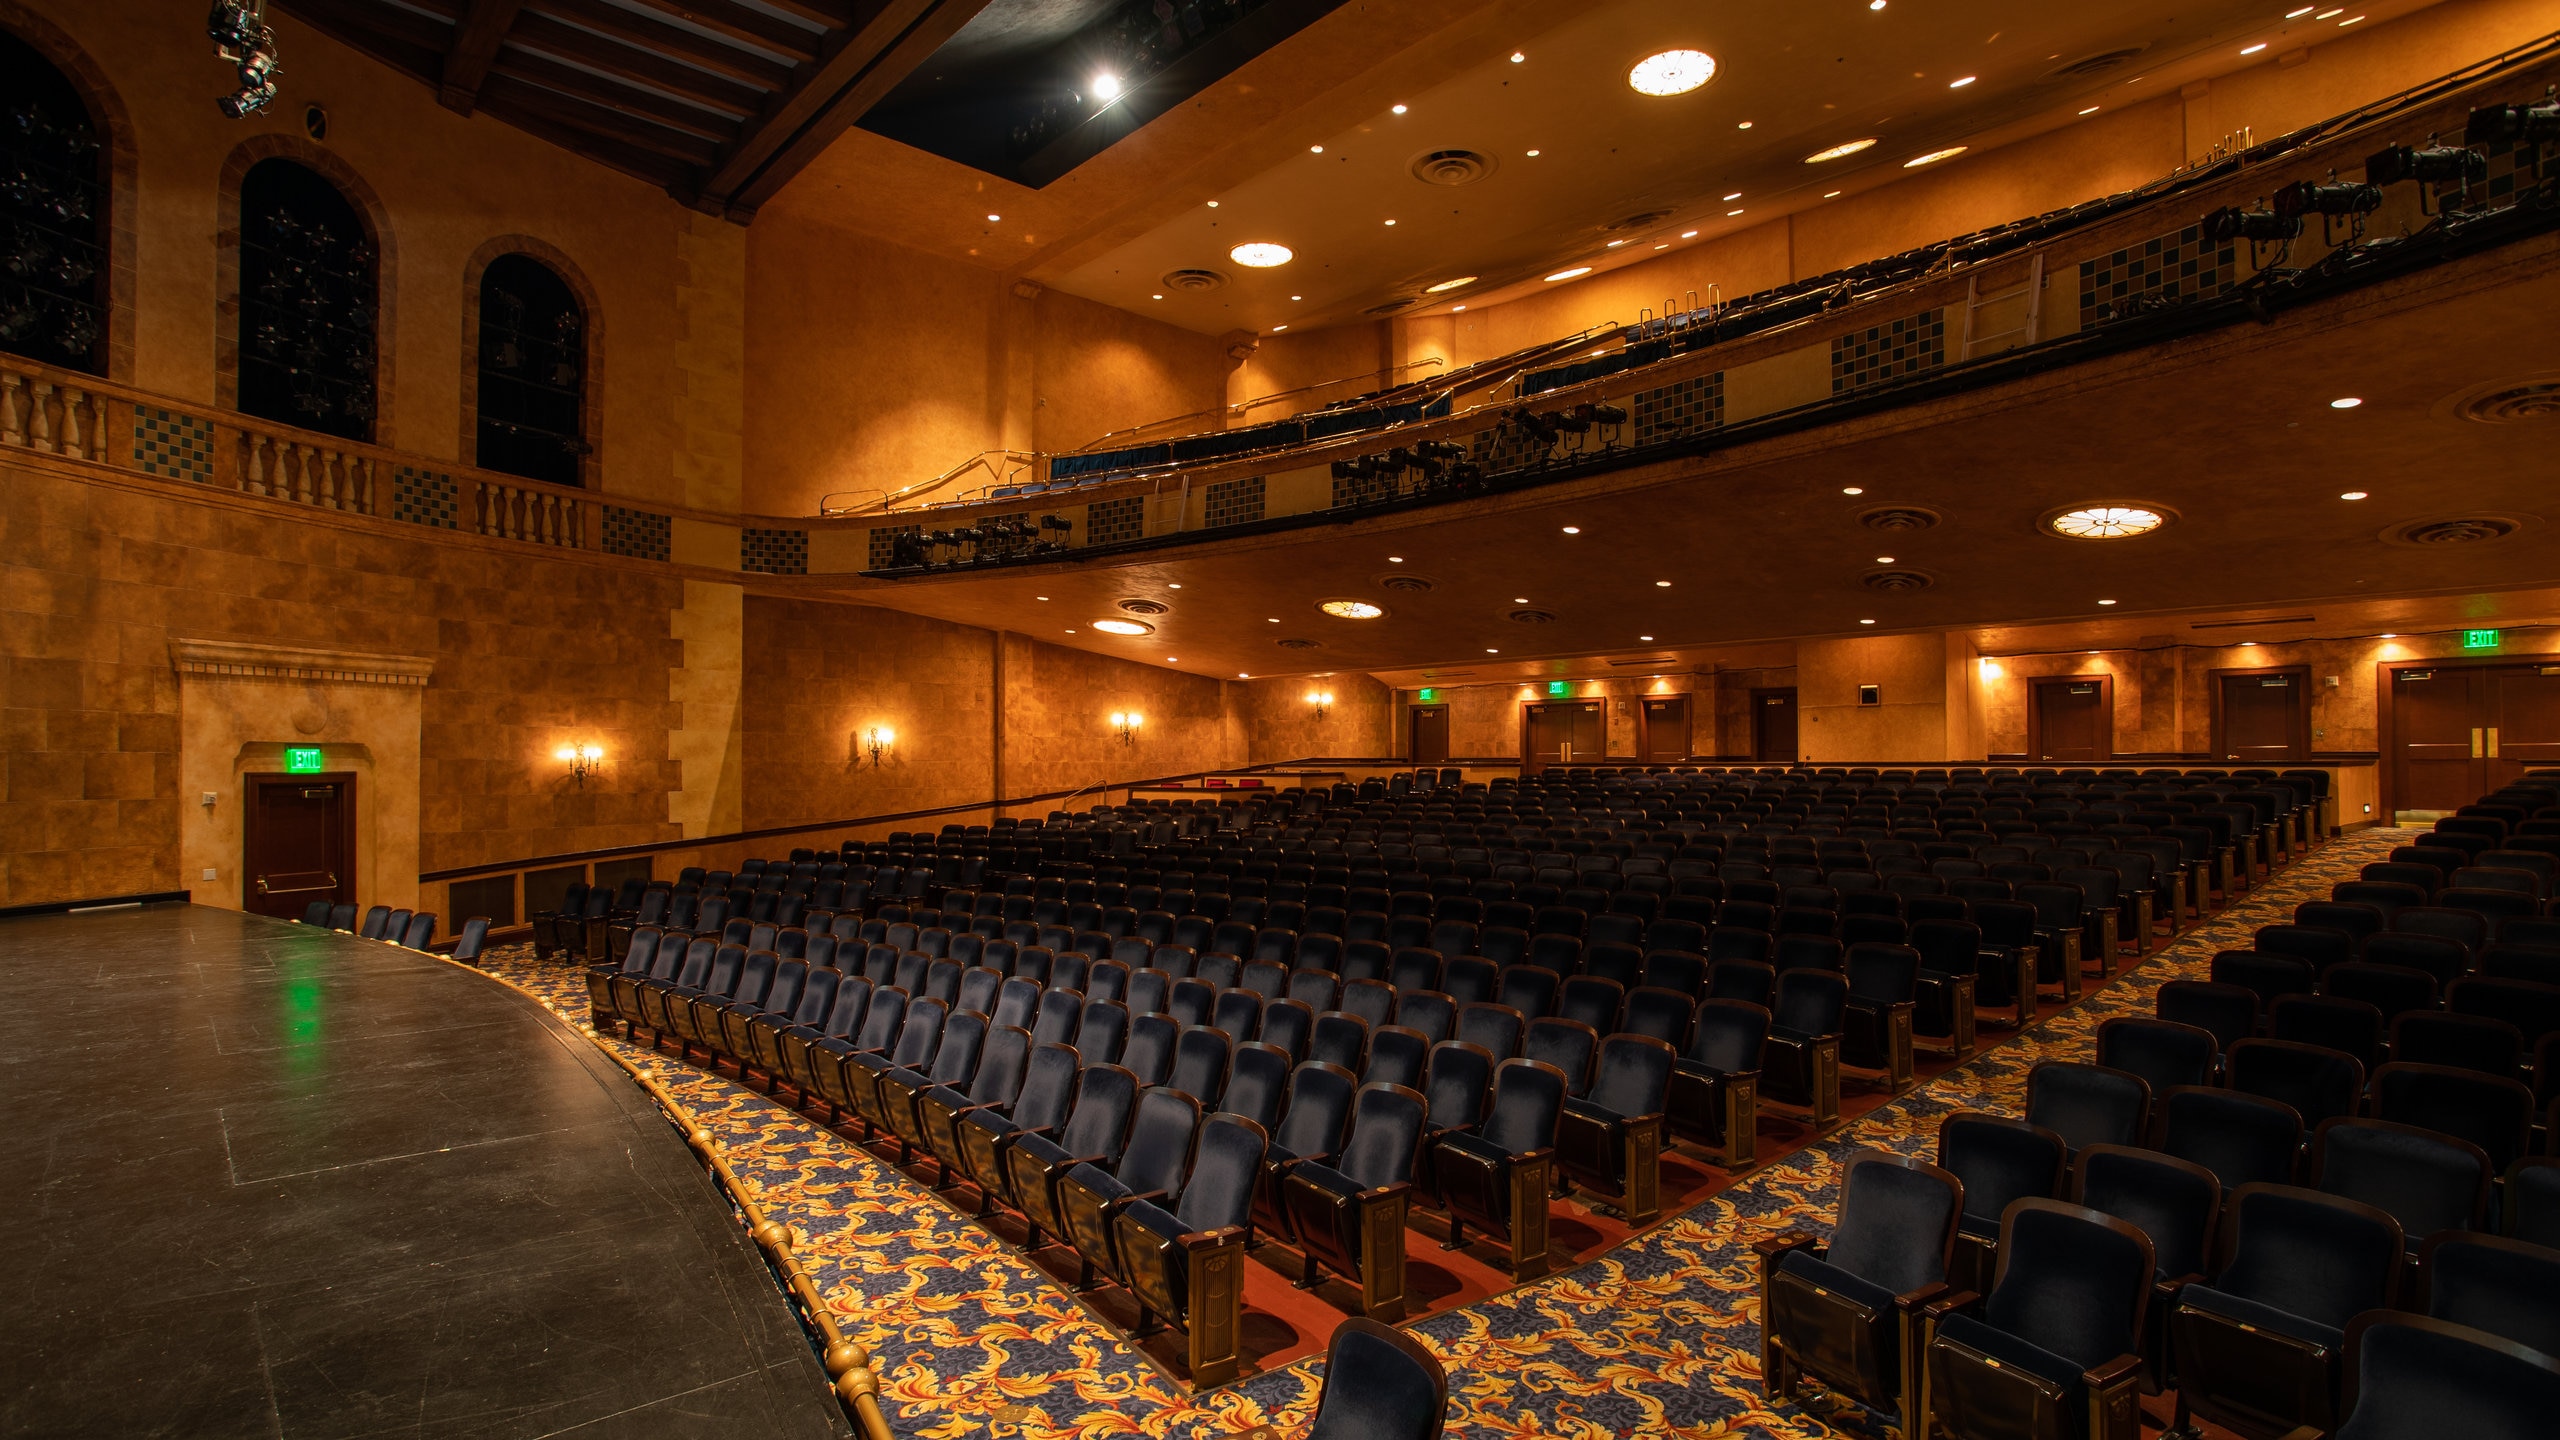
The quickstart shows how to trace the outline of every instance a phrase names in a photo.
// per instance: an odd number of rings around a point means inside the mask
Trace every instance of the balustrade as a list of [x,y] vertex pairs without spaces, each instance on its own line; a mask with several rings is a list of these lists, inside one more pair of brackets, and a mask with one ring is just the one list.
[[487,479],[476,480],[477,498],[475,509],[478,533],[537,544],[566,548],[585,548],[583,506],[576,500],[550,492]]
[[0,370],[0,443],[70,459],[103,459],[99,446],[105,426],[105,400],[93,390],[80,384],[59,382],[45,375],[11,366]]

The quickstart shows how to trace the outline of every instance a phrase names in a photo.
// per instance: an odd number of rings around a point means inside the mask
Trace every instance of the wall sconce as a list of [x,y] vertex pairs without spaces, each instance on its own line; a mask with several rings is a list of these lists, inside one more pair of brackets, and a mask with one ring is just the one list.
[[1133,747],[1138,732],[1143,724],[1143,715],[1134,711],[1113,713],[1110,718],[1117,738],[1124,747]]
[[600,771],[604,753],[599,745],[563,745],[555,751],[555,758],[569,763],[573,777],[581,789],[588,774]]
[[882,725],[872,725],[863,732],[861,744],[868,751],[874,770],[881,768],[884,752],[894,743],[896,736],[893,728]]
[[1334,700],[1334,695],[1328,691],[1309,691],[1306,696],[1307,702],[1314,706],[1316,718],[1320,721],[1328,717],[1330,707]]

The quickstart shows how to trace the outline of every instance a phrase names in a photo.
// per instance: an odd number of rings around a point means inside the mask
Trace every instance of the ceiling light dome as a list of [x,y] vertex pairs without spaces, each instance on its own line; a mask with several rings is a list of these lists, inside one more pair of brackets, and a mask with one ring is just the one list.
[[1692,49],[1675,49],[1654,54],[1637,63],[1629,73],[1628,84],[1640,94],[1658,97],[1675,96],[1699,89],[1715,77],[1717,66],[1715,60],[1705,52]]
[[1816,164],[1843,158],[1866,150],[1879,143],[1878,137],[1865,137],[1829,147],[1806,157],[1805,163]]
[[2101,505],[2075,508],[2049,517],[2045,523],[2052,532],[2068,538],[2087,539],[2129,538],[2153,532],[2166,523],[2166,516],[2158,510],[2133,505]]
[[1336,618],[1364,620],[1380,618],[1385,613],[1382,607],[1370,602],[1350,599],[1335,599],[1321,602],[1319,607],[1323,613]]
[[1248,242],[1231,248],[1230,257],[1235,263],[1251,268],[1272,268],[1287,264],[1294,259],[1294,252],[1287,246],[1271,242]]
[[1091,622],[1091,628],[1104,633],[1123,636],[1138,636],[1152,633],[1153,626],[1138,621],[1119,619],[1103,619]]

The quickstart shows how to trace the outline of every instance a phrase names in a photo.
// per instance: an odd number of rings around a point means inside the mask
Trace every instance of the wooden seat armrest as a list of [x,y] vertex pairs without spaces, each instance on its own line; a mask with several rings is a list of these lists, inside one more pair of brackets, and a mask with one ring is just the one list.
[[1251,1233],[1251,1226],[1230,1226],[1207,1231],[1186,1233],[1176,1241],[1177,1245],[1187,1251],[1210,1249],[1218,1246],[1249,1237]]
[[1961,1312],[1979,1303],[1983,1297],[1976,1291],[1957,1291],[1940,1297],[1924,1306],[1919,1313],[1924,1319],[1936,1321]]
[[1894,1302],[1897,1308],[1907,1313],[1921,1312],[1943,1295],[1950,1293],[1950,1288],[1945,1282],[1933,1282],[1908,1293],[1896,1297]]
[[1355,1203],[1366,1205],[1382,1201],[1413,1189],[1412,1181],[1397,1181],[1356,1193],[1352,1198]]
[[1172,1192],[1161,1190],[1154,1190],[1113,1198],[1103,1203],[1106,1217],[1139,1201],[1145,1201],[1161,1207],[1167,1203]]
[[2084,1373],[2084,1383],[2092,1389],[2103,1389],[2139,1376],[2141,1365],[2140,1356],[2133,1354],[2122,1354]]
[[1762,1236],[1753,1242],[1754,1251],[1765,1263],[1793,1250],[1821,1247],[1820,1238],[1810,1233],[1798,1230],[1792,1230],[1772,1235]]
[[2164,1300],[2173,1300],[2182,1289],[2191,1284],[2203,1284],[2206,1277],[2200,1273],[2192,1273],[2165,1280],[2155,1281],[2155,1294]]

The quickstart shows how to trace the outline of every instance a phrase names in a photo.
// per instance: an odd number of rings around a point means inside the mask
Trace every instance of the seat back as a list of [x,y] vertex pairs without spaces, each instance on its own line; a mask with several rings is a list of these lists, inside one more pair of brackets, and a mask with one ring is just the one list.
[[1591,1025],[1563,1016],[1549,1016],[1534,1021],[1529,1025],[1522,1051],[1527,1058],[1550,1064],[1567,1077],[1570,1093],[1579,1096],[1587,1089],[1600,1037]]
[[1938,1131],[1938,1164],[1961,1181],[1965,1216],[1973,1230],[1989,1235],[2010,1203],[2027,1198],[2052,1198],[2061,1195],[2067,1171],[2068,1146],[2058,1134],[2027,1122],[1972,1112],[1959,1112],[1943,1118]]
[[2071,1202],[2123,1219],[2143,1231],[2153,1242],[2156,1274],[2167,1282],[2205,1274],[2214,1258],[2213,1242],[2222,1200],[2221,1186],[2210,1170],[2191,1162],[2138,1147],[2100,1144],[2083,1148],[2074,1166]]
[[2147,1135],[2152,1086],[2139,1074],[2103,1066],[2061,1061],[2043,1061],[2032,1067],[2028,1075],[2026,1120],[2060,1135],[2073,1153],[2089,1145],[2138,1146]]
[[2374,1074],[2371,1090],[2372,1117],[2418,1126],[2471,1142],[2487,1155],[2494,1172],[2501,1174],[2525,1150],[2534,1113],[2533,1093],[2518,1080],[2450,1067],[2400,1062],[2386,1065]]
[[2337,1116],[2319,1126],[2310,1163],[2310,1181],[2317,1189],[2380,1208],[2401,1224],[2405,1241],[2414,1246],[2441,1231],[2475,1229],[2484,1218],[2493,1176],[2488,1157],[2478,1146],[2437,1132],[2394,1122]]
[[1236,1045],[1222,1101],[1223,1111],[1252,1121],[1264,1133],[1276,1125],[1288,1092],[1292,1062],[1291,1052],[1278,1045],[1261,1041],[1249,1041]]
[[2337,1331],[2365,1310],[2391,1307],[2403,1272],[2403,1234],[2398,1222],[2379,1208],[2336,1196],[2283,1184],[2253,1183],[2232,1190],[2223,1248],[2225,1260],[2213,1283],[2218,1290],[2270,1306]]
[[1223,1095],[1233,1048],[1230,1033],[1212,1026],[1195,1025],[1183,1030],[1176,1040],[1166,1087],[1194,1098],[1202,1107],[1215,1108]]
[[1399,1329],[1356,1315],[1343,1321],[1334,1331],[1327,1354],[1323,1388],[1305,1440],[1434,1440],[1441,1434],[1448,1403],[1445,1370],[1427,1348]]
[[1545,1062],[1524,1057],[1502,1060],[1495,1069],[1491,1103],[1476,1133],[1480,1139],[1515,1157],[1554,1146],[1563,1103],[1569,1092],[1569,1081],[1561,1069]]
[[1088,1063],[1078,1072],[1074,1107],[1065,1120],[1058,1143],[1071,1156],[1103,1156],[1107,1164],[1116,1164],[1122,1152],[1122,1143],[1129,1130],[1130,1117],[1141,1089],[1137,1075],[1119,1065],[1104,1063]]
[[1944,1281],[1963,1207],[1963,1185],[1953,1174],[1927,1162],[1872,1149],[1856,1151],[1845,1160],[1836,1224],[1824,1259],[1830,1264],[1898,1296]]
[[2157,1267],[2152,1240],[2135,1226],[2099,1211],[2050,1199],[2027,1198],[2005,1211],[2001,1226],[1998,1279],[1982,1310],[1984,1322],[2068,1359],[2086,1371],[2142,1349],[2143,1323]]
[[2315,1127],[2325,1119],[2355,1113],[2363,1090],[2364,1067],[2354,1056],[2320,1046],[2284,1040],[2253,1038],[2236,1043],[2226,1055],[2225,1084],[2233,1091],[2281,1101],[2293,1108],[2306,1127]]
[[1409,1085],[1374,1081],[1361,1086],[1353,1104],[1350,1134],[1336,1169],[1364,1190],[1411,1181],[1427,1121],[1427,1097]]
[[1290,1155],[1300,1157],[1335,1153],[1342,1144],[1359,1084],[1354,1071],[1340,1065],[1317,1060],[1300,1063],[1290,1074],[1286,1102],[1271,1142]]
[[1585,1099],[1588,1104],[1623,1119],[1662,1113],[1677,1052],[1668,1042],[1648,1035],[1621,1033],[1608,1036],[1601,1044],[1593,1080]]

